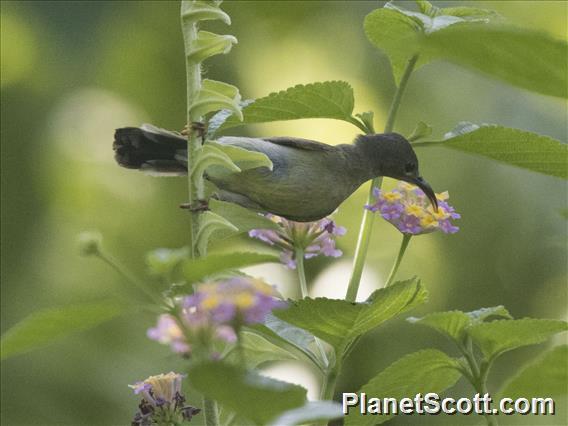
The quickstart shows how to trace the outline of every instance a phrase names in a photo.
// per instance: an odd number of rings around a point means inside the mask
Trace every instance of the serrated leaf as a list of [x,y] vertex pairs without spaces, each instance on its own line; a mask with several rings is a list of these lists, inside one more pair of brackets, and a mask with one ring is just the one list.
[[568,329],[568,325],[566,322],[557,320],[535,319],[525,318],[527,319],[509,320],[500,320],[477,324],[469,328],[467,332],[471,337],[474,343],[480,348],[486,359],[492,359],[507,351],[520,347],[544,342],[553,335]]
[[205,79],[196,97],[192,101],[189,109],[190,115],[198,117],[203,116],[210,112],[226,109],[231,111],[238,119],[242,120],[242,114],[240,106],[241,96],[237,87],[223,82]]
[[547,95],[566,98],[568,90],[568,68],[566,59],[568,52],[568,44],[563,40],[555,39],[546,34],[531,30],[512,27],[472,23],[458,23],[422,38],[421,49],[428,57],[444,59],[462,66],[479,71],[522,88]]
[[183,247],[178,249],[160,248],[150,251],[146,256],[146,262],[152,274],[164,275],[170,273],[176,266],[189,257],[189,251],[188,247]]
[[554,348],[527,365],[511,379],[505,385],[499,393],[502,397],[517,398],[549,397],[565,395],[568,394],[568,345],[562,345]]
[[411,134],[407,139],[410,141],[415,141],[422,138],[429,136],[432,134],[432,127],[426,123],[422,121],[421,121],[419,122],[418,122],[415,128]]
[[291,426],[316,423],[325,422],[343,417],[341,404],[331,401],[308,401],[304,406],[287,411],[271,422],[271,426],[283,426],[281,425]]
[[211,254],[207,256],[193,260],[186,261],[183,266],[184,277],[189,284],[202,281],[208,277],[223,271],[237,269],[264,263],[273,262],[279,262],[279,256],[272,254],[249,252],[231,252],[233,253]]
[[373,294],[368,302],[358,303],[353,303],[343,300],[320,298],[313,299],[309,298],[291,302],[288,309],[280,310],[274,313],[277,317],[306,330],[329,343],[336,349],[336,353],[340,356],[347,345],[359,336],[371,330],[391,318],[424,302],[427,294],[418,279],[414,279],[403,282],[398,282],[389,287],[377,290]]
[[353,90],[348,83],[341,81],[329,81],[327,82],[315,83],[304,85],[298,85],[282,91],[258,99],[242,109],[244,120],[240,121],[232,115],[220,126],[219,130],[223,130],[241,125],[248,124],[310,118],[326,118],[342,120],[355,124],[360,125],[352,116],[354,101]]
[[480,323],[489,318],[496,317],[512,319],[508,311],[502,306],[484,308],[474,311],[465,313],[458,310],[443,312],[432,313],[420,318],[411,317],[407,319],[409,322],[424,325],[432,328],[456,341],[459,344],[463,343],[467,328],[475,324]]
[[190,46],[190,50],[187,56],[188,60],[194,63],[199,63],[210,57],[221,54],[227,54],[231,49],[233,44],[237,44],[237,39],[231,35],[220,35],[204,31],[199,31],[195,42]]
[[4,359],[40,348],[57,340],[77,332],[87,330],[112,319],[124,313],[125,309],[114,300],[94,303],[41,310],[30,315],[4,333],[1,339],[1,352],[0,359]]
[[188,374],[188,380],[193,388],[243,417],[261,425],[267,424],[278,416],[289,410],[303,406],[306,401],[306,390],[300,386],[268,378],[253,372],[248,372],[221,362],[209,362],[190,367]]
[[[494,125],[477,125],[473,123],[463,122],[451,132],[447,133],[443,141],[428,142],[424,145],[443,146],[482,156],[512,165],[541,173],[564,178],[568,178],[568,145],[552,138],[526,131]],[[421,146],[419,142],[416,146]]]
[[217,5],[201,1],[182,1],[183,9],[181,13],[182,20],[193,22],[196,22],[204,20],[220,20],[229,26],[231,22],[230,16],[220,9]]
[[230,222],[226,219],[210,211],[206,211],[199,216],[199,225],[195,243],[197,249],[201,256],[205,256],[211,235],[216,232],[221,231],[230,231],[235,232],[239,230]]
[[[451,387],[459,380],[461,374],[457,369],[459,365],[458,361],[437,350],[427,349],[407,355],[392,364],[372,379],[356,393],[360,394],[364,392],[369,396],[382,398],[386,397],[400,399],[410,397],[419,393],[425,394],[432,392],[439,394]],[[345,426],[358,425],[367,425],[382,424],[394,415],[362,415],[358,407],[351,409],[345,420]]]
[[[264,337],[256,333],[249,331],[242,331],[241,334],[242,343],[241,344],[243,348],[247,367],[253,369],[267,362],[287,360],[294,360],[298,359],[294,355],[280,347],[272,343]],[[232,350],[225,359],[229,362],[237,363],[239,360],[239,355],[236,350]]]

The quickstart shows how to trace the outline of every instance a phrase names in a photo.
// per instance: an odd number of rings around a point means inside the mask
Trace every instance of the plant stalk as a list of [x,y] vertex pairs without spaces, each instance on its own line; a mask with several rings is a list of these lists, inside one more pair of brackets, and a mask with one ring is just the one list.
[[[188,202],[190,206],[193,206],[197,200],[197,191],[190,172],[193,170],[193,161],[200,143],[199,139],[200,135],[192,126],[192,124],[201,122],[202,118],[191,113],[191,105],[196,98],[201,88],[201,66],[199,62],[194,62],[188,58],[197,39],[198,27],[197,23],[191,19],[184,18],[184,12],[191,7],[190,1],[181,1],[181,24],[184,41],[184,45],[186,68],[187,106],[188,143],[187,156],[188,184]],[[198,228],[198,212],[190,211],[189,233],[190,237],[190,241],[189,246],[191,259],[195,258],[196,254],[195,245]]]
[[[370,210],[365,210],[363,216],[357,243],[352,273],[349,283],[345,299],[353,303],[356,299],[364,266],[373,226],[373,214]],[[384,130],[384,134],[392,132],[399,107],[410,77],[418,59],[418,55],[415,55],[409,59],[391,105]],[[380,188],[382,184],[382,177],[378,177],[372,180],[366,204],[371,205],[374,199],[373,192],[374,187]]]
[[[301,293],[301,297],[305,298],[309,296],[306,277],[305,273],[304,262],[304,251],[299,248],[295,248],[295,258],[296,262]],[[323,363],[324,371],[324,381],[328,380],[327,379],[327,373],[325,373],[329,368],[329,361],[327,357],[326,353],[323,347],[322,343],[319,338],[314,336],[315,343],[317,347],[320,354],[321,359]]]
[[218,409],[216,401],[203,397],[203,412],[206,426],[218,426],[219,424]]
[[399,252],[390,272],[385,284],[385,287],[389,287],[393,282],[401,262],[404,256],[405,252],[413,235],[404,233],[399,251]]

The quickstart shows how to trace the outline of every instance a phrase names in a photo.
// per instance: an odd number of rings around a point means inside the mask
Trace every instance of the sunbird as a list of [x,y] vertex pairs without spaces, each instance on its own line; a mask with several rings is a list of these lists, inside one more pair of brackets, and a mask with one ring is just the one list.
[[[429,199],[433,207],[437,210],[436,196],[430,185],[420,176],[417,156],[408,140],[396,133],[361,135],[357,136],[352,144],[331,145],[311,140],[289,137],[252,138],[248,137],[220,137],[216,142],[266,154],[273,164],[272,170],[265,166],[234,173],[215,173],[214,168],[207,170],[205,177],[219,189],[215,195],[217,199],[234,203],[261,212],[274,214],[297,222],[308,222],[318,220],[329,215],[362,184],[381,175],[411,183],[419,187]],[[182,134],[168,131],[146,124],[139,127],[124,127],[116,130],[113,146],[116,161],[123,167],[145,171],[157,175],[187,175],[187,140]]]

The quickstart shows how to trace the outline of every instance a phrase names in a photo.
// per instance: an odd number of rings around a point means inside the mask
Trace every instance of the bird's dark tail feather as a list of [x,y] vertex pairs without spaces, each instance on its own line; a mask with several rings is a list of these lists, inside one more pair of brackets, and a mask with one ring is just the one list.
[[132,127],[120,128],[115,131],[113,147],[115,154],[115,159],[120,166],[133,169],[140,169],[147,172],[164,175],[179,175],[187,172],[186,163],[184,159],[187,141],[183,136],[145,123],[140,128]]

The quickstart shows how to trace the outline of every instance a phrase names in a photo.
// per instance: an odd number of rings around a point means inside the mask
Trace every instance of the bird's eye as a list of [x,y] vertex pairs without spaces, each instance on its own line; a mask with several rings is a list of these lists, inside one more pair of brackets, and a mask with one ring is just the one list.
[[413,163],[406,163],[405,167],[405,171],[406,173],[410,173],[414,172],[415,168],[415,164]]

